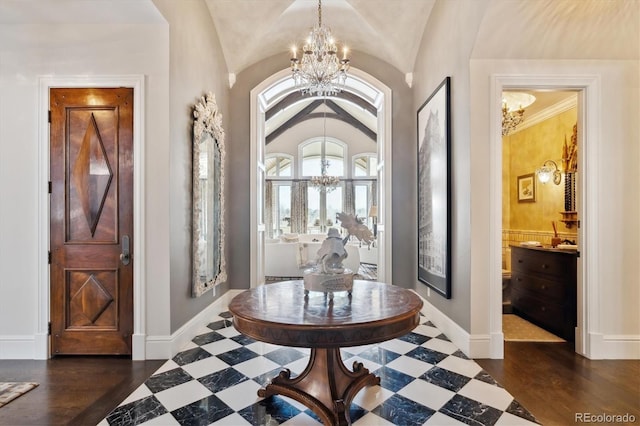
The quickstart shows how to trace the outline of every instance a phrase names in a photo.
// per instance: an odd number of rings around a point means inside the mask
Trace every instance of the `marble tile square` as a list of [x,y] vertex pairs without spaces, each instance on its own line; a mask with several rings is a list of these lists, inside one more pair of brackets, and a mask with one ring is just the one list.
[[386,365],[393,369],[412,376],[414,377],[418,377],[433,367],[433,365],[429,363],[413,358],[406,356],[400,356]]
[[514,399],[509,406],[506,411],[508,413],[524,419],[530,422],[538,424],[536,418],[524,407],[520,403]]
[[123,401],[120,405],[124,405],[133,402],[147,397],[153,395],[153,394],[145,384],[142,384]]
[[192,342],[200,346],[205,345],[209,343],[215,342],[220,340],[225,339],[225,337],[218,333],[214,331],[210,331],[210,332],[198,335],[193,340],[192,338]]
[[298,375],[303,372],[307,365],[308,365],[310,357],[306,356],[298,360],[285,365],[282,367],[289,369],[292,373],[292,375]]
[[232,327],[232,321],[231,321],[227,319],[219,319],[208,324],[207,327],[212,330],[214,330],[214,331]]
[[233,315],[228,311],[224,311],[218,314],[218,316],[222,318],[229,319],[233,318]]
[[129,404],[121,405],[111,412],[106,418],[107,422],[111,425],[125,426],[132,425],[138,425],[157,417],[167,413],[166,409],[155,396],[152,395]]
[[454,344],[449,341],[446,341],[438,338],[434,338],[422,344],[423,347],[447,354],[452,354],[459,350]]
[[396,392],[403,388],[416,379],[414,376],[411,376],[385,366],[383,366],[374,372],[376,376],[380,377],[380,386],[391,391]]
[[234,411],[213,394],[207,397],[180,408],[171,412],[171,413],[181,425],[207,425],[232,414]]
[[246,345],[245,347],[250,350],[260,355],[264,355],[268,353],[278,349],[282,347],[280,346],[279,346],[267,343],[256,341],[256,342]]
[[504,412],[509,406],[514,398],[503,388],[488,384],[484,382],[473,379],[463,387],[458,393],[458,394],[498,409]]
[[400,337],[399,336],[397,340],[398,340],[410,343],[416,345],[421,345],[431,339],[431,337],[426,335],[413,332],[412,332]]
[[455,393],[451,391],[422,380],[415,380],[399,391],[398,394],[417,402],[434,410],[437,411],[455,395]]
[[218,392],[249,379],[241,373],[230,367],[228,368],[199,378],[198,381],[214,393]]
[[180,423],[175,419],[171,413],[169,413],[156,417],[142,424],[142,426],[180,426]]
[[156,398],[161,402],[168,411],[172,411],[176,409],[200,400],[209,396],[213,393],[197,381],[194,380],[165,390],[155,394]]
[[268,353],[263,356],[280,365],[286,365],[305,357],[306,355],[296,349],[284,347]]
[[378,346],[382,348],[402,355],[416,348],[416,344],[408,342],[398,339],[393,339],[380,343]]
[[153,375],[155,375],[168,371],[181,367],[179,365],[172,360],[167,360],[166,362],[153,373]]
[[495,424],[497,426],[532,426],[539,424],[533,420],[529,420],[525,418],[512,414],[508,412],[504,412]]
[[150,377],[145,383],[148,388],[154,393],[156,393],[175,386],[185,383],[194,379],[185,371],[181,368],[175,368],[175,369],[164,372]]
[[301,413],[300,410],[282,398],[275,396],[257,402],[243,409],[238,412],[244,419],[253,425],[278,425],[287,421]]
[[252,380],[248,380],[227,388],[216,393],[216,396],[220,398],[223,402],[234,410],[239,411],[244,408],[257,402],[262,398],[258,398],[257,391],[261,388],[258,384]]
[[502,411],[492,407],[467,398],[461,395],[456,395],[446,403],[439,411],[446,415],[454,418],[466,424],[477,424],[487,426],[491,426],[495,424],[502,415]]
[[360,391],[354,398],[352,402],[365,409],[369,411],[381,404],[395,393],[378,385],[374,386],[367,387]]
[[229,338],[240,335],[240,333],[233,327],[225,327],[227,328],[223,328],[216,330],[218,333],[228,338]]
[[442,388],[457,392],[472,379],[470,378],[438,367],[434,367],[419,377],[419,378]]
[[214,356],[209,357],[183,366],[182,369],[189,373],[192,377],[196,379],[221,370],[225,369],[229,367],[229,365],[218,358]]
[[431,323],[425,323],[427,324],[418,325],[412,332],[412,333],[419,334],[433,338],[442,334],[442,333],[439,329],[432,325],[428,325]]
[[404,355],[425,362],[435,365],[443,360],[448,357],[448,355],[437,351],[420,346],[409,352]]
[[473,377],[477,380],[483,381],[483,382],[497,386],[502,387],[489,373],[483,370],[480,371]]
[[358,357],[383,365],[394,360],[400,356],[400,354],[387,350],[378,346],[377,346],[364,351],[359,353]]
[[[366,415],[368,411],[364,409],[356,404],[352,402],[349,412],[350,419],[352,423],[356,422],[359,419]],[[304,412],[306,414],[317,422],[316,424],[322,424],[320,417],[315,414],[312,410],[307,408]]]
[[436,412],[430,417],[424,425],[427,426],[463,426],[466,424],[459,421],[440,412]]
[[241,347],[236,349],[226,352],[215,355],[223,361],[232,366],[251,359],[260,356],[252,351],[243,347]]
[[282,423],[282,426],[320,426],[323,424],[305,412],[303,412]]
[[350,358],[344,359],[343,357],[343,362],[346,367],[351,371],[353,371],[354,362],[362,363],[371,373],[379,369],[382,365],[370,360],[362,358],[358,356],[355,356]]
[[275,369],[280,368],[280,365],[264,357],[256,357],[254,358],[235,365],[233,367],[249,378],[253,378],[274,370]]
[[256,340],[242,334],[240,334],[230,337],[230,339],[244,346],[251,344],[256,342]]
[[471,360],[467,360],[454,356],[449,356],[437,364],[437,366],[471,378],[475,377],[482,369],[476,362]]
[[233,413],[216,421],[210,424],[212,426],[253,426],[241,416],[237,413]]
[[283,367],[279,367],[258,376],[252,377],[252,380],[259,384],[262,387],[264,387],[271,382],[272,379],[278,376],[281,371],[283,371]]
[[397,425],[421,425],[427,421],[435,412],[435,411],[403,396],[395,394],[380,405],[372,410],[373,413]]
[[228,339],[223,340],[217,341],[209,344],[203,345],[202,348],[214,355],[216,355],[236,349],[240,348],[243,346],[232,340]]
[[200,346],[195,348],[180,352],[175,356],[173,357],[173,361],[177,363],[178,365],[183,366],[212,356],[213,355],[204,350]]
[[396,426],[396,423],[393,423],[371,412],[370,412],[364,416],[356,422],[353,423],[354,426]]

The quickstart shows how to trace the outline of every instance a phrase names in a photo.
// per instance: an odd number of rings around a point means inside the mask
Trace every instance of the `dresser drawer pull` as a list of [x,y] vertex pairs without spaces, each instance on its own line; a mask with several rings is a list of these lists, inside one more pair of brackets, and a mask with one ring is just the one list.
[[546,264],[542,264],[542,269],[547,269],[548,267],[548,265]]

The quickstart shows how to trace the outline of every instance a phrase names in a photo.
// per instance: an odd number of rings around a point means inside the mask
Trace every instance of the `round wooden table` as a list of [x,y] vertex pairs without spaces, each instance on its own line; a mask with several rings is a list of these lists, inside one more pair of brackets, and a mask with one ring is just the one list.
[[325,293],[311,292],[305,298],[303,282],[299,280],[264,285],[244,292],[236,296],[229,305],[229,310],[233,315],[233,323],[238,331],[259,341],[285,346],[311,348],[310,361],[301,374],[292,378],[289,370],[285,369],[264,388],[257,391],[260,398],[278,394],[293,398],[313,410],[326,425],[350,425],[349,407],[356,394],[365,386],[380,384],[380,378],[371,373],[360,362],[354,362],[353,372],[345,366],[340,355],[340,348],[377,343],[407,334],[419,324],[419,313],[423,303],[420,297],[412,291],[384,283],[355,280],[351,297],[345,292],[335,293],[332,302]]

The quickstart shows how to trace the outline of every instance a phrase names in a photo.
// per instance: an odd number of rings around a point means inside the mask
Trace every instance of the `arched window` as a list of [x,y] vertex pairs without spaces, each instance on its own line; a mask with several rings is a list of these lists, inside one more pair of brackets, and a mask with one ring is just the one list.
[[374,153],[364,153],[354,156],[353,161],[353,165],[352,172],[354,178],[363,177],[377,177],[377,155]]
[[301,177],[307,177],[316,176],[321,174],[321,161],[324,160],[328,161],[327,174],[333,176],[345,177],[345,159],[347,156],[347,144],[334,138],[314,138],[309,141],[299,144],[299,154],[301,161]]
[[266,176],[269,178],[281,177],[292,178],[293,176],[293,156],[291,155],[279,153],[274,153],[266,156],[265,159],[265,164]]

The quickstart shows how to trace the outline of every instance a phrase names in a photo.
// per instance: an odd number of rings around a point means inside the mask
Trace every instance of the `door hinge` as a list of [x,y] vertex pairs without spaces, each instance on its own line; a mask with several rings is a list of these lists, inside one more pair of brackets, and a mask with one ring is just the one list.
[[51,110],[49,110],[48,113],[48,123],[51,123]]
[[51,251],[48,251],[48,264],[51,264],[52,260],[52,255]]
[[578,251],[576,251],[576,254],[579,259],[580,257],[580,252]]
[[52,181],[49,181],[48,184],[48,193],[51,194],[52,192]]
[[48,322],[48,335],[51,335],[52,328],[51,323],[52,322]]

